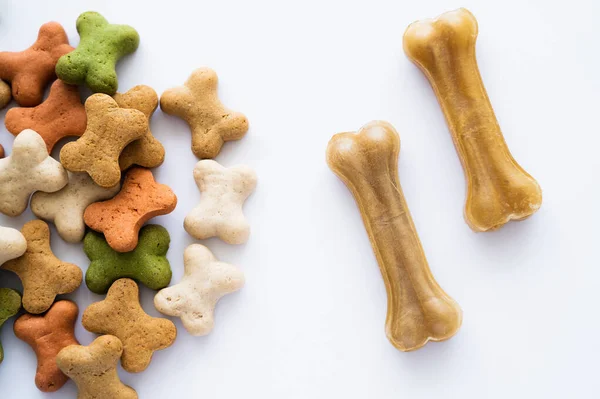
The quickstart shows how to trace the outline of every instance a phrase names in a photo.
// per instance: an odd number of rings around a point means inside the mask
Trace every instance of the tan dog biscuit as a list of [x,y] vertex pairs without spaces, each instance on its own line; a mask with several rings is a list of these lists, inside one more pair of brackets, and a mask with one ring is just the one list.
[[60,371],[56,363],[56,356],[62,349],[70,345],[79,345],[74,334],[74,329],[78,313],[78,307],[74,302],[64,300],[56,302],[44,315],[24,314],[14,322],[14,332],[17,337],[30,345],[36,354],[38,364],[35,379],[36,386],[43,392],[53,392],[58,390],[67,382],[68,377]]
[[137,110],[120,108],[113,98],[105,94],[98,93],[91,96],[86,100],[85,105],[87,116],[87,125],[86,130],[82,137],[75,142],[69,143],[62,148],[60,155],[61,162],[65,168],[73,172],[87,172],[98,185],[107,188],[113,187],[119,183],[121,178],[121,172],[118,160],[123,149],[131,142],[140,138],[147,133],[148,127],[147,117],[141,112]]
[[27,312],[35,314],[42,313],[49,309],[57,295],[73,292],[78,288],[82,281],[82,271],[76,265],[60,261],[53,253],[50,246],[50,231],[48,225],[40,220],[34,220],[25,224],[21,231],[27,242],[27,251],[20,257],[9,261],[4,264],[0,268],[12,271],[18,275],[23,285],[23,307]]
[[[154,168],[159,166],[164,162],[165,152],[163,145],[153,136],[149,126],[146,134],[141,138],[129,144],[122,152],[119,161],[121,170],[125,170],[134,165],[137,165],[148,168]],[[155,91],[151,87],[143,85],[138,85],[123,94],[117,92],[113,97],[117,103],[121,108],[136,109],[142,112],[146,115],[149,124],[152,116],[158,105],[158,97]]]
[[244,284],[244,275],[237,267],[217,260],[208,248],[199,244],[193,244],[186,248],[184,255],[184,262],[185,270],[183,279],[177,284],[159,291],[153,300],[157,310],[166,315],[180,317],[184,326],[189,333],[196,336],[206,335],[211,332],[214,326],[214,309],[219,299],[225,295],[239,290]]
[[43,138],[47,145],[49,154],[58,141],[65,137],[82,135],[86,128],[86,115],[77,86],[70,86],[57,79],[52,85],[47,99],[38,106],[31,108],[12,108],[6,113],[5,124],[7,130],[16,136],[24,129],[33,129]]
[[29,48],[21,52],[0,52],[0,79],[11,82],[13,97],[19,105],[27,107],[35,106],[41,103],[46,86],[55,76],[55,65],[61,56],[75,50],[68,43],[68,38],[62,26],[56,22],[50,22],[45,24],[40,28],[36,42]]
[[171,346],[175,340],[177,333],[175,325],[168,319],[152,317],[145,313],[139,302],[139,290],[136,282],[130,279],[125,278],[115,281],[108,292],[105,300],[90,305],[83,313],[82,324],[88,331],[100,334],[108,334],[115,335],[123,342],[124,348],[122,359],[122,367],[129,372],[141,372],[147,368],[154,352]]
[[56,361],[59,368],[70,378],[74,381],[78,389],[78,399],[137,399],[138,395],[135,390],[121,382],[117,373],[117,365],[123,351],[123,345],[118,338],[110,335],[105,335],[94,340],[89,346],[71,345],[61,350],[57,356]]
[[84,215],[84,220],[87,225],[94,230],[104,233],[107,241],[111,248],[118,252],[128,252],[133,250],[137,247],[139,230],[145,222],[156,216],[168,214],[176,208],[177,198],[169,187],[156,182],[150,170],[136,167],[128,171],[122,188],[118,195],[110,200],[93,204],[86,209]]
[[33,191],[55,192],[64,187],[68,181],[67,173],[61,164],[48,155],[46,145],[43,140],[34,130],[26,129],[14,139],[13,153],[8,157],[0,160],[0,212],[10,216],[17,216],[23,213],[27,207],[30,195]]
[[0,226],[0,266],[8,261],[19,257],[23,255],[27,248],[27,242],[24,236],[18,230],[11,228]]
[[242,208],[245,201],[252,192],[256,186],[257,180],[255,172],[246,166],[235,166],[226,168],[212,160],[202,160],[197,163],[194,169],[194,178],[201,193],[200,203],[185,217],[184,228],[189,234],[198,239],[204,239],[217,236],[229,244],[243,244],[249,239],[250,227],[243,213]]
[[54,223],[55,224],[59,234],[65,241],[73,243],[82,241],[85,233],[85,224],[83,218],[85,209],[91,204],[98,201],[111,198],[119,192],[120,185],[110,188],[104,188],[96,185],[87,173],[75,173],[69,172],[69,183],[62,189],[54,193],[50,193],[36,192],[32,197],[30,206],[32,211],[37,217]]
[[4,108],[9,104],[12,99],[11,90],[10,86],[5,82],[1,80],[0,81],[0,109]]
[[185,120],[188,124],[192,133],[192,152],[201,159],[217,157],[225,141],[241,139],[246,133],[248,129],[248,121],[243,114],[229,110],[220,102],[217,92],[218,79],[216,73],[208,68],[201,68],[194,71],[183,86],[170,89],[164,92],[160,99],[160,105],[163,112],[177,116]]

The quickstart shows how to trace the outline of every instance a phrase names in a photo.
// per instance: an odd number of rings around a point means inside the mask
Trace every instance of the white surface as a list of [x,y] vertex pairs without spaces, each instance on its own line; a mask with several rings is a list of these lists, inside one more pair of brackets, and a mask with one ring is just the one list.
[[[156,354],[148,370],[138,375],[119,373],[144,398],[438,398],[592,398],[598,396],[597,357],[600,350],[598,307],[598,231],[600,194],[598,145],[600,4],[596,0],[560,1],[341,1],[198,1],[138,2],[128,1],[60,2],[0,0],[0,49],[20,51],[32,43],[41,24],[53,19],[66,26],[72,45],[79,43],[74,21],[82,11],[98,10],[112,22],[134,25],[142,38],[139,50],[118,65],[120,92],[144,83],[159,92],[182,83],[195,67],[210,66],[220,75],[220,95],[226,105],[247,115],[252,128],[242,141],[227,144],[217,160],[226,166],[243,162],[256,169],[260,183],[244,209],[253,229],[248,244],[236,248],[212,239],[206,243],[221,260],[241,266],[248,280],[242,291],[224,298],[218,306],[215,331],[207,338],[190,337],[177,320],[179,335],[174,346]],[[458,335],[445,343],[431,343],[415,353],[400,353],[391,346],[383,333],[386,302],[383,282],[352,196],[325,165],[325,147],[332,133],[355,130],[372,119],[389,120],[401,133],[400,179],[432,269],[440,284],[464,309],[464,323]],[[401,37],[408,23],[462,6],[469,8],[479,21],[478,58],[482,76],[512,154],[543,187],[544,202],[539,212],[526,222],[513,223],[494,233],[472,233],[463,220],[464,176],[438,104],[426,79],[403,54]],[[194,242],[182,228],[183,218],[200,199],[191,174],[196,160],[190,149],[190,135],[183,121],[157,112],[152,121],[152,131],[166,146],[166,162],[156,173],[158,181],[170,184],[180,199],[175,213],[153,220],[167,227],[173,240],[169,254],[175,283],[183,275],[182,256],[185,247]],[[1,398],[64,398],[76,395],[72,382],[53,395],[39,393],[34,386],[35,357],[29,346],[13,337],[11,320],[0,332],[7,356],[0,368]],[[53,230],[53,250],[61,258],[86,268],[88,262],[79,245],[66,245]],[[82,286],[73,297],[81,309],[100,298]],[[33,217],[29,211],[20,218],[0,217],[0,224],[19,228]],[[142,289],[143,307],[154,316],[151,291]],[[78,324],[76,334],[85,345],[94,338]],[[12,136],[1,126],[0,141],[10,151]],[[16,279],[2,271],[2,286],[18,284]]]

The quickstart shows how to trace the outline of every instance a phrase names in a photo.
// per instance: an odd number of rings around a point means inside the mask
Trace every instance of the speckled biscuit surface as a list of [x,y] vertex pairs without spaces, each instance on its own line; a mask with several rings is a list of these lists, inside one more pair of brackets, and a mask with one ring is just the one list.
[[53,193],[36,192],[32,197],[30,206],[33,213],[39,218],[54,223],[57,229],[59,234],[65,241],[73,243],[82,241],[85,234],[85,224],[83,218],[84,212],[89,205],[97,201],[104,200],[111,198],[119,192],[120,185],[110,188],[104,188],[96,185],[87,173],[75,173],[69,172],[69,183],[62,189]]
[[85,106],[87,117],[87,127],[82,137],[75,142],[67,143],[60,152],[60,160],[64,167],[73,172],[87,172],[98,185],[107,188],[113,187],[119,183],[121,178],[121,171],[119,165],[119,157],[124,148],[131,142],[140,138],[148,131],[147,117],[141,112],[137,110],[120,108],[113,98],[105,94],[95,94],[86,99]]
[[10,156],[0,160],[0,212],[10,216],[17,216],[24,212],[27,207],[30,195],[33,191],[55,192],[64,187],[68,181],[67,173],[61,164],[48,155],[46,145],[42,138],[33,130],[27,129],[20,133],[15,139],[13,146],[13,151]]
[[182,118],[188,123],[192,133],[192,152],[201,159],[217,157],[225,141],[241,139],[246,133],[248,129],[248,120],[243,114],[229,110],[219,100],[217,91],[218,79],[216,73],[208,68],[201,68],[194,71],[183,86],[170,89],[164,92],[160,99],[160,105],[163,112]]
[[219,299],[225,295],[239,290],[244,284],[244,275],[237,267],[217,260],[208,248],[199,244],[193,244],[186,249],[184,255],[184,262],[185,270],[183,279],[177,284],[162,290],[155,296],[154,303],[157,310],[166,315],[180,317],[185,328],[192,335],[199,336],[208,334],[214,328],[214,309]]
[[4,81],[0,80],[0,109],[2,109],[6,107],[10,102],[12,98],[11,89],[9,85]]
[[237,166],[226,168],[211,160],[202,160],[197,163],[194,169],[194,178],[201,194],[200,203],[186,217],[184,223],[185,230],[196,239],[204,239],[217,236],[227,243],[234,244],[240,244],[247,241],[250,233],[250,227],[242,211],[243,204],[247,198],[253,191],[257,183],[256,174],[248,166]]
[[145,313],[139,302],[139,290],[136,282],[126,278],[114,282],[108,292],[105,300],[90,305],[83,313],[82,322],[83,326],[89,331],[100,334],[110,334],[119,338],[123,343],[124,349],[121,361],[123,368],[130,372],[141,372],[147,368],[154,352],[171,346],[175,340],[177,333],[175,325],[169,319],[152,317]]
[[[129,144],[123,151],[119,159],[121,170],[125,170],[134,165],[150,168],[154,168],[159,166],[164,162],[165,152],[163,145],[153,135],[149,127],[147,131],[143,137]],[[125,93],[116,93],[113,97],[119,106],[123,108],[136,109],[142,112],[146,115],[149,124],[150,120],[158,105],[158,97],[155,91],[151,87],[143,85],[139,85],[134,87]]]
[[11,228],[0,226],[0,265],[4,264],[5,262],[19,257],[23,255],[27,248],[27,242],[24,236],[18,230]]
[[75,339],[74,329],[78,314],[78,307],[74,302],[63,300],[54,303],[48,311],[42,315],[24,314],[14,322],[14,332],[17,337],[30,345],[36,354],[37,360],[37,369],[35,377],[35,384],[41,392],[54,392],[60,389],[67,381],[68,377],[60,371],[56,363],[56,356],[62,349],[70,345],[76,345],[80,343]]
[[133,168],[128,171],[121,191],[112,199],[90,205],[85,211],[84,218],[86,225],[96,231],[102,232],[111,248],[118,252],[128,252],[133,250],[137,247],[139,230],[145,222],[156,216],[168,214],[175,209],[178,199],[168,186],[157,183],[149,169],[139,168]]
[[117,365],[123,351],[123,345],[117,337],[109,335],[104,335],[93,341],[89,346],[71,345],[61,350],[57,356],[57,365],[66,375],[74,381],[78,389],[78,399],[137,399],[138,395],[135,390],[121,382],[117,373]]
[[64,137],[73,136],[81,136],[86,129],[86,115],[77,86],[70,86],[57,79],[51,86],[48,98],[38,106],[29,108],[12,108],[6,112],[5,125],[8,131],[15,135],[26,129],[33,129],[43,138],[47,145],[50,154],[55,144]]
[[[11,317],[15,316],[18,312],[21,306],[21,298],[20,294],[16,291],[12,289],[6,288],[0,288],[0,328]],[[2,363],[4,356],[3,347],[0,341],[0,363]]]
[[119,253],[112,250],[102,235],[91,231],[86,234],[84,241],[84,250],[91,262],[86,273],[86,284],[91,291],[98,294],[105,294],[113,282],[123,277],[129,277],[150,288],[156,290],[166,287],[170,282],[172,274],[169,262],[166,257],[170,242],[169,232],[163,227],[156,225],[147,225],[140,230],[138,246],[132,251],[127,253]]
[[56,75],[64,81],[70,84],[86,84],[93,92],[113,95],[119,87],[115,67],[118,60],[124,56],[133,53],[139,45],[139,36],[136,30],[130,26],[124,25],[109,24],[103,16],[96,12],[84,12],[78,18],[76,24],[77,30],[80,36],[80,43],[75,50],[59,59],[56,65]]
[[42,313],[49,309],[57,295],[72,292],[78,288],[82,280],[82,270],[74,264],[63,262],[54,255],[50,246],[50,231],[48,225],[40,220],[34,220],[25,224],[21,231],[27,242],[27,250],[22,256],[4,263],[0,268],[11,271],[17,274],[23,283],[23,306],[27,312],[34,314]]
[[11,83],[13,97],[19,105],[27,107],[35,106],[41,103],[46,86],[55,76],[55,65],[60,57],[74,50],[68,43],[68,38],[62,26],[56,22],[50,22],[45,24],[40,28],[36,42],[29,48],[21,52],[0,52],[0,79]]

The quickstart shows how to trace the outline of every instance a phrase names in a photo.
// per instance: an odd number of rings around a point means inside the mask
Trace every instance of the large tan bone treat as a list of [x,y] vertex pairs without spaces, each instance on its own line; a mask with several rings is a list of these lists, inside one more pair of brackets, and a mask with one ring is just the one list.
[[522,220],[536,212],[541,205],[542,195],[540,186],[513,158],[505,142],[481,78],[475,56],[475,44],[478,32],[477,20],[466,8],[441,14],[438,18],[415,22],[407,28],[403,40],[405,53],[427,76],[442,107],[466,175],[467,183],[467,196],[465,208],[465,219],[474,231],[486,231],[498,228],[511,220]]
[[137,399],[138,395],[135,390],[121,382],[117,373],[117,365],[123,351],[123,345],[117,337],[109,335],[104,335],[93,341],[89,346],[71,345],[64,348],[58,353],[56,362],[59,368],[70,378],[74,381],[78,389],[78,399]]
[[192,151],[198,157],[202,159],[217,157],[225,141],[238,140],[245,135],[248,129],[248,121],[243,114],[229,110],[220,101],[217,91],[218,79],[216,73],[208,68],[201,68],[194,71],[183,86],[170,89],[164,92],[160,99],[160,107],[163,112],[180,117],[188,123],[192,133]]
[[462,323],[462,313],[457,303],[444,292],[432,275],[401,189],[397,171],[399,147],[399,138],[394,128],[386,122],[376,121],[366,125],[357,133],[343,133],[332,136],[327,149],[327,161],[329,166],[351,191],[358,205],[385,282],[388,298],[386,333],[392,344],[401,351],[410,351],[420,348],[429,341],[440,341],[448,339],[456,333]]

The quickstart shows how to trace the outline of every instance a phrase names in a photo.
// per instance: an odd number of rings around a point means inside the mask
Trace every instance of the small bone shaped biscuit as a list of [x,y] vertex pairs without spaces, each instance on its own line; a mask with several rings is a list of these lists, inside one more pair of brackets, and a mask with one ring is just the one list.
[[17,258],[23,255],[27,248],[27,243],[25,237],[18,230],[6,227],[0,226],[0,266],[7,261]]
[[[6,107],[10,102],[12,98],[11,89],[9,85],[5,82],[1,80],[0,81],[0,109],[2,109]],[[0,156],[1,159],[3,157],[1,156]]]
[[199,159],[216,158],[225,141],[238,140],[245,135],[248,129],[248,121],[244,115],[230,110],[223,106],[218,97],[217,90],[218,79],[216,73],[208,68],[201,68],[194,71],[183,86],[170,89],[164,92],[160,99],[160,105],[163,112],[182,118],[186,121],[192,132],[192,151]]
[[[165,152],[163,145],[153,135],[149,127],[146,134],[141,138],[129,144],[122,152],[119,159],[121,170],[125,170],[134,165],[137,165],[148,168],[154,168],[159,166],[164,162]],[[122,94],[117,92],[113,97],[121,108],[137,109],[146,115],[149,124],[150,120],[158,105],[158,97],[155,91],[151,87],[143,85],[139,85]]]
[[427,76],[442,107],[466,175],[467,185],[467,195],[465,209],[465,220],[474,231],[486,231],[498,228],[511,220],[521,220],[530,216],[538,210],[542,201],[542,193],[539,185],[513,158],[504,139],[480,76],[475,55],[475,43],[478,31],[477,22],[472,14],[464,8],[443,14],[436,19],[416,22],[407,27],[403,40],[405,53]]
[[157,183],[149,169],[139,168],[133,168],[128,171],[121,191],[112,199],[90,205],[84,212],[84,221],[89,227],[104,234],[109,245],[117,252],[129,252],[135,249],[138,243],[139,230],[145,222],[156,216],[168,214],[175,209],[178,199],[168,186]]
[[[12,289],[6,288],[0,288],[0,328],[11,317],[17,314],[21,307],[21,298],[20,294],[16,291]],[[0,341],[0,363],[2,363],[4,356],[3,347]]]
[[388,308],[386,322],[386,334],[393,345],[401,351],[410,351],[420,348],[429,341],[441,341],[452,337],[461,325],[462,313],[456,302],[445,293],[435,280],[431,272],[401,189],[397,171],[399,149],[400,145],[398,134],[390,124],[382,121],[376,121],[363,126],[358,133],[343,133],[332,136],[327,149],[327,161],[330,168],[346,185],[355,197],[383,276],[388,296]]
[[158,290],[168,286],[171,280],[172,274],[169,262],[166,257],[170,242],[169,232],[164,227],[157,225],[146,225],[140,230],[138,246],[132,251],[125,253],[119,253],[111,249],[102,235],[91,231],[87,233],[84,239],[84,251],[91,262],[86,273],[86,284],[91,291],[97,294],[105,294],[113,282],[123,277],[128,277],[133,279],[153,290]]
[[110,335],[104,335],[93,341],[89,346],[71,345],[61,350],[56,359],[58,367],[70,378],[74,381],[78,389],[78,399],[137,399],[138,395],[135,390],[121,382],[117,373],[117,365],[123,351],[123,345],[118,338]]
[[72,136],[81,136],[86,128],[86,112],[81,100],[77,86],[70,86],[57,79],[51,86],[48,98],[38,106],[30,108],[12,108],[6,112],[5,123],[7,130],[15,136],[25,129],[33,129],[43,138],[47,145],[49,154],[58,141],[65,137]]
[[172,345],[176,337],[177,333],[175,325],[169,319],[152,317],[145,313],[139,302],[139,290],[136,282],[130,279],[124,278],[114,282],[108,292],[105,300],[90,305],[83,313],[82,324],[88,331],[99,334],[110,334],[116,336],[123,342],[124,348],[122,359],[122,366],[126,371],[134,373],[143,371],[147,368],[155,351],[164,349]]
[[55,192],[64,187],[68,181],[67,173],[61,164],[48,155],[46,145],[41,137],[34,130],[26,129],[15,138],[12,154],[8,157],[0,160],[0,212],[10,216],[17,216],[23,213],[27,207],[30,195],[33,191]]
[[56,363],[56,356],[62,349],[70,345],[79,345],[74,334],[74,329],[79,309],[75,303],[67,300],[63,300],[54,303],[48,311],[42,315],[24,314],[15,321],[14,326],[15,335],[32,347],[37,357],[37,368],[35,382],[39,390],[43,392],[54,392],[60,389],[67,382],[68,377],[60,371]]
[[141,112],[137,110],[120,108],[114,99],[105,94],[95,94],[86,99],[85,106],[87,117],[87,125],[86,130],[82,137],[75,142],[67,143],[60,152],[60,160],[64,167],[73,172],[87,172],[98,186],[108,188],[113,187],[119,183],[121,178],[121,173],[118,160],[122,151],[129,143],[142,137],[148,130],[147,117]]
[[194,169],[194,178],[201,193],[200,203],[187,215],[184,221],[184,228],[189,234],[198,239],[204,239],[217,236],[229,244],[243,244],[249,239],[250,227],[242,211],[243,203],[254,190],[257,180],[255,172],[246,166],[237,166],[226,168],[212,160],[202,160],[197,163]]
[[111,198],[119,192],[120,185],[108,189],[96,185],[87,173],[76,173],[68,172],[69,183],[62,189],[54,193],[35,192],[31,200],[31,210],[37,217],[54,223],[60,236],[67,242],[75,243],[83,240],[85,232],[85,225],[83,217],[85,209],[94,202]]
[[53,253],[50,246],[50,231],[48,225],[40,220],[34,220],[25,224],[21,231],[27,242],[27,251],[20,257],[9,261],[0,266],[1,269],[9,270],[17,274],[23,283],[23,306],[27,312],[34,314],[42,313],[49,309],[54,301],[56,295],[70,293],[78,288],[82,280],[82,271],[76,265],[60,261]]
[[195,336],[209,335],[214,326],[214,309],[219,299],[225,295],[239,290],[244,284],[244,275],[237,267],[217,260],[208,248],[199,244],[193,244],[186,248],[184,255],[184,262],[185,270],[183,279],[177,284],[162,290],[155,296],[154,303],[157,310],[166,315],[180,317],[184,326],[189,333]]
[[77,18],[76,27],[80,37],[80,43],[75,50],[59,59],[56,65],[56,75],[62,80],[69,84],[77,85],[85,83],[93,92],[113,95],[119,87],[115,68],[118,60],[124,56],[133,53],[139,45],[139,35],[132,26],[111,24],[101,15],[96,12],[84,12]]
[[36,42],[29,48],[21,52],[0,52],[0,79],[11,82],[13,97],[20,106],[27,107],[35,106],[41,103],[46,86],[55,76],[55,65],[60,57],[74,50],[68,43],[68,38],[62,26],[56,22],[50,22],[41,26]]

